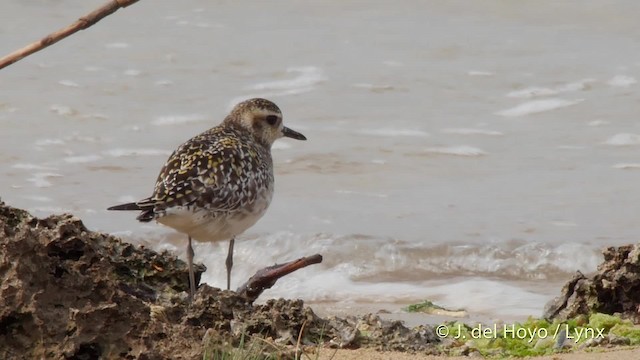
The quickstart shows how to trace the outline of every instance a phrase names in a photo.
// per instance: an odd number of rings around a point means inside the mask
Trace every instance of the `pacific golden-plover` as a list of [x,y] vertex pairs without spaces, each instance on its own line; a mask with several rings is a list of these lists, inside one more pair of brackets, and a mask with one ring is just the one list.
[[152,196],[139,201],[111,207],[107,210],[142,210],[137,219],[142,222],[156,221],[188,235],[187,255],[189,271],[190,299],[195,295],[195,282],[192,239],[202,242],[215,242],[230,239],[226,261],[227,275],[227,289],[229,289],[235,237],[256,223],[264,214],[271,201],[274,189],[274,180],[271,147],[275,140],[285,137],[301,140],[307,140],[304,135],[283,126],[281,110],[272,101],[255,98],[238,103],[221,124],[190,139],[181,145],[172,153],[160,172]]

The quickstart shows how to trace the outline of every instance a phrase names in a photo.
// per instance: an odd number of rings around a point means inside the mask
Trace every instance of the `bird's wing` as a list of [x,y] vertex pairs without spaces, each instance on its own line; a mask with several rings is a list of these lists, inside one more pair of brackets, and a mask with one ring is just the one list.
[[163,167],[158,177],[153,195],[148,200],[153,203],[155,213],[162,213],[165,209],[176,206],[193,206],[205,208],[211,211],[234,211],[248,201],[254,200],[257,192],[252,190],[255,182],[245,173],[256,167],[256,151],[235,136],[206,136],[205,134],[193,138],[182,145],[171,155]]

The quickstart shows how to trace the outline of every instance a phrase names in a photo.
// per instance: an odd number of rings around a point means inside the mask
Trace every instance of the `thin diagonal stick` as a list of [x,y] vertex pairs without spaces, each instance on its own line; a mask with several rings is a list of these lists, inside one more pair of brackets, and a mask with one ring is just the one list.
[[99,8],[80,18],[75,22],[67,27],[50,34],[39,40],[9,54],[0,59],[0,70],[28,56],[53,44],[73,34],[78,31],[83,30],[93,25],[105,17],[113,13],[119,9],[134,4],[140,0],[111,0]]

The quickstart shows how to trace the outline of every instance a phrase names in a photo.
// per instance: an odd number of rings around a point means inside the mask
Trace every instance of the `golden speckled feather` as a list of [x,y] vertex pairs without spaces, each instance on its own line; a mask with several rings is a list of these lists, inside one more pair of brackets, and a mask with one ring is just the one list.
[[255,201],[258,194],[264,191],[271,191],[273,184],[272,160],[269,148],[251,139],[251,134],[241,128],[220,125],[192,138],[178,147],[163,166],[157,179],[153,195],[136,203],[143,212],[137,217],[141,221],[150,221],[164,215],[167,208],[180,207],[206,209],[213,217],[217,213],[226,213],[234,211]]

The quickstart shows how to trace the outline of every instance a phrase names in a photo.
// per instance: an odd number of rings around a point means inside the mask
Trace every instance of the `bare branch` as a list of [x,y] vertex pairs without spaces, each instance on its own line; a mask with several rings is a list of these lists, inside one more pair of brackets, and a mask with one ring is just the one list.
[[28,45],[5,56],[0,59],[0,69],[12,64],[28,56],[53,44],[73,34],[78,31],[85,29],[93,25],[105,17],[113,13],[119,9],[134,4],[140,0],[111,0],[99,8],[80,18],[74,23],[66,27],[48,35],[38,41]]
[[260,270],[250,278],[249,278],[245,284],[238,288],[236,292],[247,299],[251,302],[255,301],[263,291],[270,288],[276,283],[278,279],[304,267],[314,264],[322,263],[323,258],[319,253],[311,256],[302,258],[282,264],[277,264]]

